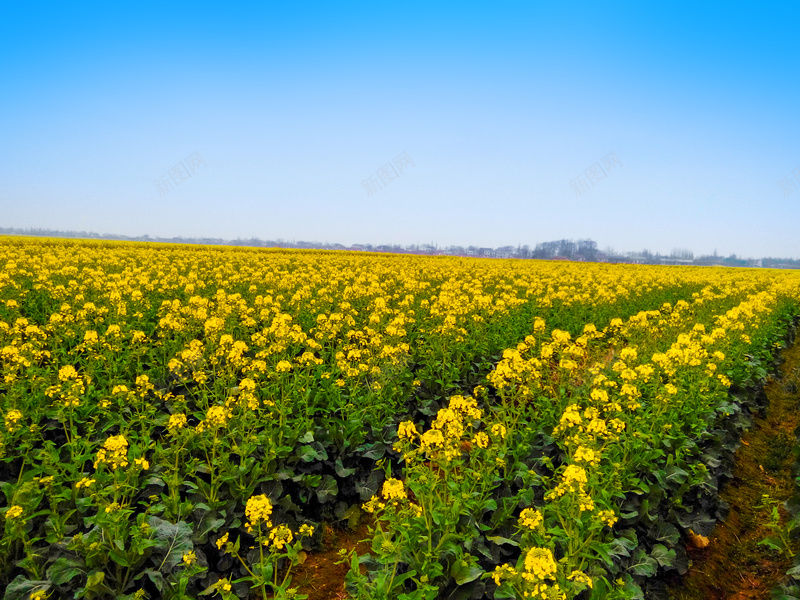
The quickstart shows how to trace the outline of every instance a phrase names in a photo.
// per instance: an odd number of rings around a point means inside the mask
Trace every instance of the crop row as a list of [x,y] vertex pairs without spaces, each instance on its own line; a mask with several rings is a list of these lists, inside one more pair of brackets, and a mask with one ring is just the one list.
[[[508,568],[524,579],[525,544],[548,550],[572,571],[536,583],[571,593],[584,584],[613,585],[593,565],[606,547],[612,515],[573,556],[560,533],[547,529],[536,539],[516,527],[523,510],[538,507],[544,526],[554,523],[551,508],[578,494],[624,522],[619,503],[667,455],[681,463],[730,388],[751,376],[752,360],[743,358],[777,339],[782,316],[797,296],[797,279],[768,272],[386,256],[10,239],[0,245],[0,449],[0,488],[6,497],[1,573],[7,597],[193,597],[201,592],[245,596],[252,589],[290,597],[290,566],[319,541],[318,522],[357,518],[362,503],[379,494],[370,507],[382,520],[381,493],[415,506],[414,467],[428,483],[459,489],[484,507],[474,514],[452,499],[429,535],[429,555],[420,564],[401,553],[404,544],[383,528],[376,538],[379,551],[351,573],[353,595],[363,594],[386,572],[386,595],[501,594],[517,585]],[[701,346],[700,370],[649,358],[682,351],[686,338]],[[574,413],[607,428],[580,445],[561,420]],[[584,469],[583,497],[571,482],[559,497],[544,501],[570,466]],[[680,430],[675,434],[647,429],[656,400],[675,387],[658,418]],[[714,338],[714,329],[726,329],[715,316],[742,325],[738,333]],[[421,445],[434,431],[443,435],[440,446]],[[605,569],[621,563],[618,554],[608,554]],[[593,510],[568,517],[577,523],[598,512]],[[434,522],[433,509],[413,517]],[[461,490],[467,472],[476,488]],[[462,427],[457,453],[449,444]],[[595,398],[610,393],[610,408]]]
[[[708,534],[718,515],[717,491],[722,467],[737,446],[741,426],[734,418],[750,399],[743,392],[755,389],[766,373],[761,365],[778,345],[797,302],[774,291],[757,293],[723,313],[718,305],[680,305],[638,315],[626,324],[597,332],[588,327],[586,339],[573,345],[566,333],[555,333],[546,345],[532,338],[507,354],[488,379],[498,395],[484,414],[470,398],[456,397],[424,433],[413,423],[401,423],[399,447],[404,456],[403,484],[393,480],[366,508],[379,514],[371,553],[353,561],[350,590],[358,598],[515,597],[561,598],[590,593],[599,598],[642,598],[642,580],[668,568],[684,572],[687,564],[680,538]],[[369,569],[362,575],[358,562]]]

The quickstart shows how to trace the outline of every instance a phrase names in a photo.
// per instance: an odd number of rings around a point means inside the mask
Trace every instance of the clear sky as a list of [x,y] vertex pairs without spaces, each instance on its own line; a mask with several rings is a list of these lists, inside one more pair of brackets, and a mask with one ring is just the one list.
[[0,2],[0,226],[80,230],[131,235],[277,239],[327,242],[498,246],[528,244],[563,238],[593,238],[601,249],[671,251],[674,247],[724,255],[800,257],[800,2],[530,2],[344,2],[184,3]]

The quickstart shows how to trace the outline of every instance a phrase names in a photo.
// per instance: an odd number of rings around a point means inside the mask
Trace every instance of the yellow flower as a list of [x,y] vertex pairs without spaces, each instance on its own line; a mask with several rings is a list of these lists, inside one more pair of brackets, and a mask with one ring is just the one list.
[[417,434],[417,430],[415,424],[411,421],[404,421],[399,424],[398,429],[398,437],[401,439],[410,439],[414,438]]
[[590,589],[593,588],[593,582],[592,578],[580,571],[576,570],[569,575],[568,579],[587,585]]
[[134,460],[134,463],[138,466],[145,470],[149,469],[149,462],[144,458],[139,458]]
[[610,510],[602,510],[597,513],[598,519],[606,525],[612,527],[616,523],[618,519],[614,511]]
[[491,427],[491,433],[493,437],[498,437],[501,439],[505,439],[507,432],[506,427],[501,424],[496,424]]
[[578,463],[582,462],[594,466],[598,465],[600,461],[600,453],[588,447],[580,446],[576,449],[573,459]]
[[380,499],[377,495],[374,496],[368,501],[362,505],[363,510],[368,513],[373,514],[377,511],[382,510],[386,507],[385,503],[380,501]]
[[444,437],[441,430],[437,429],[430,429],[423,434],[421,438],[421,448],[426,451],[441,447],[444,443]]
[[291,543],[293,539],[293,535],[290,529],[285,525],[279,525],[270,532],[269,540],[277,550],[282,550],[284,546]]
[[314,527],[310,525],[306,524],[304,524],[300,526],[299,531],[299,535],[303,536],[307,536],[309,537],[313,536],[314,531]]
[[59,369],[58,377],[60,382],[65,382],[70,380],[77,379],[78,374],[74,367],[68,365]]
[[7,520],[15,519],[19,517],[23,514],[23,508],[18,505],[13,505],[6,511],[5,516]]
[[194,551],[190,551],[183,554],[182,560],[185,565],[189,566],[195,563],[197,559],[196,555]]
[[171,431],[183,428],[187,422],[187,418],[185,414],[179,413],[175,413],[170,416],[167,426],[167,428]]
[[576,465],[568,465],[562,475],[563,481],[566,483],[576,482],[582,484],[587,483],[587,477],[585,469]]
[[247,502],[245,510],[245,514],[249,520],[251,525],[258,525],[263,521],[267,527],[271,527],[270,519],[272,511],[272,503],[266,495],[262,494],[260,495],[251,497]]
[[510,565],[504,564],[502,565],[498,565],[493,572],[492,577],[496,585],[501,585],[502,580],[515,576],[517,573],[515,569]]
[[475,444],[480,448],[486,448],[488,445],[489,439],[488,435],[484,432],[479,432],[474,436],[473,443]]
[[559,363],[559,367],[563,369],[570,370],[574,370],[578,368],[578,366],[576,362],[570,359],[562,358]]
[[533,576],[537,580],[544,580],[552,577],[556,574],[557,566],[551,551],[545,548],[540,548],[534,547],[527,552],[524,562],[526,572]]
[[22,412],[16,409],[12,409],[7,412],[5,417],[5,421],[6,429],[11,433],[12,433],[19,428],[19,422],[23,417]]
[[276,369],[277,372],[288,372],[292,370],[292,364],[286,360],[282,360],[277,364]]
[[386,500],[398,500],[406,498],[406,493],[404,487],[403,482],[397,479],[389,478],[383,483],[382,494]]
[[225,426],[229,415],[225,407],[219,406],[211,406],[206,413],[206,418],[203,423],[204,427],[211,427],[213,428]]
[[79,489],[83,487],[89,487],[95,483],[96,483],[95,479],[84,477],[76,483],[76,489]]
[[229,536],[229,532],[226,532],[223,536],[218,539],[215,543],[218,549],[222,550],[222,549],[228,542]]
[[121,467],[125,467],[129,464],[127,458],[127,453],[128,443],[123,435],[111,436],[106,440],[102,448],[98,450],[97,457],[94,465],[96,469],[99,464],[109,464],[113,470]]
[[519,520],[522,525],[527,528],[533,530],[537,528],[543,521],[543,514],[538,510],[530,508],[526,508],[521,512]]

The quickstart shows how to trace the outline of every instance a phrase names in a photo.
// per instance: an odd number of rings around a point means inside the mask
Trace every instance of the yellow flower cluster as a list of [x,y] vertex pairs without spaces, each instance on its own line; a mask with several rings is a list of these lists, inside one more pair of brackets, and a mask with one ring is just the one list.
[[579,583],[583,583],[591,589],[593,588],[593,579],[583,572],[575,570],[569,575],[568,579],[575,581]]
[[206,413],[206,418],[197,425],[196,430],[199,432],[205,431],[206,429],[215,430],[225,426],[231,417],[231,412],[227,407],[216,405],[209,408]]
[[418,434],[415,424],[411,421],[403,421],[398,426],[398,437],[402,440],[410,440],[415,438]]
[[473,439],[472,443],[481,448],[487,448],[489,441],[489,436],[485,432],[481,431],[481,432],[476,433]]
[[81,405],[81,398],[84,394],[86,390],[86,386],[89,382],[89,378],[84,378],[80,376],[73,366],[67,365],[60,368],[58,374],[58,384],[47,388],[45,395],[49,397],[58,397],[57,405],[67,408],[75,408]]
[[94,467],[97,468],[99,464],[105,464],[109,465],[111,469],[115,470],[119,468],[125,467],[129,464],[127,458],[128,442],[123,435],[117,435],[108,438],[104,443],[102,448],[98,452]]
[[270,532],[268,540],[265,540],[265,544],[270,543],[278,550],[282,550],[284,546],[291,543],[293,539],[293,535],[290,529],[285,525],[279,525]]
[[[453,460],[462,453],[462,438],[482,416],[482,412],[477,406],[477,402],[474,398],[457,395],[450,398],[448,406],[439,410],[429,430],[424,432],[419,438],[419,448],[414,448],[413,443],[419,435],[413,422],[408,421],[400,423],[398,427],[398,441],[395,445],[395,449],[403,453],[406,460],[412,460],[421,452],[431,458],[441,458],[447,461]],[[482,448],[487,448],[490,438],[484,432],[478,432],[471,442]],[[494,429],[497,435],[506,433],[504,429]]]
[[10,433],[14,433],[20,426],[20,421],[22,420],[23,416],[22,412],[16,409],[10,409],[6,414],[4,419],[6,430]]
[[524,561],[525,572],[523,573],[523,577],[530,582],[536,582],[545,580],[554,577],[557,571],[557,564],[550,549],[533,547],[526,553]]
[[23,508],[18,505],[13,505],[6,511],[5,516],[6,520],[11,520],[19,518],[23,513]]
[[569,494],[573,496],[577,501],[579,510],[581,512],[594,510],[595,505],[593,500],[586,490],[586,486],[588,482],[586,470],[578,465],[570,464],[563,470],[558,484],[544,496],[548,500],[553,500]]
[[543,516],[540,510],[530,508],[526,508],[520,513],[519,521],[522,526],[532,530],[534,530],[540,526],[543,522]]
[[271,502],[265,493],[248,499],[245,509],[245,514],[250,521],[245,525],[249,532],[254,528],[262,524],[269,528],[273,527],[270,520],[273,507]]
[[599,452],[590,448],[584,446],[580,446],[574,451],[573,460],[577,463],[583,463],[587,465],[594,466],[599,465],[601,457]]
[[383,498],[390,501],[395,500],[401,500],[407,497],[404,487],[403,482],[397,479],[389,478],[383,483],[382,494]]
[[172,432],[180,429],[186,426],[187,422],[187,418],[185,414],[181,413],[175,413],[170,416],[167,424],[167,428]]

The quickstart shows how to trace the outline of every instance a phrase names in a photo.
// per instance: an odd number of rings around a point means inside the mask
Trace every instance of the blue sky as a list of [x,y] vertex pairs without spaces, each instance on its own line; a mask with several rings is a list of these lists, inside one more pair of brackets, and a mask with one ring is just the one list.
[[[563,238],[592,238],[603,248],[668,252],[675,248],[727,255],[800,257],[800,3],[529,2],[477,3],[373,3],[145,4],[0,2],[0,226],[78,230],[133,235],[276,239],[360,243],[428,243],[488,246],[528,244]],[[388,170],[396,158],[404,170]]]

